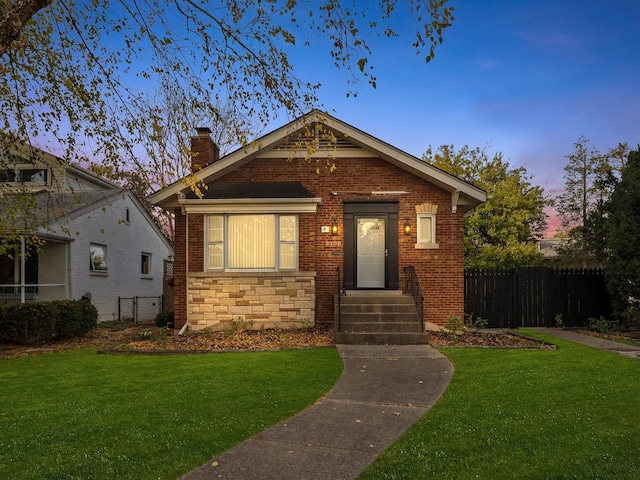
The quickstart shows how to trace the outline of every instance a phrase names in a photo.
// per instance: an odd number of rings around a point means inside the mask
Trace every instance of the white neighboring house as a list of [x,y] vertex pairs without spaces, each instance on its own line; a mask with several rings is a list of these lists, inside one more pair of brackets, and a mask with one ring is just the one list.
[[[100,321],[134,317],[138,321],[153,320],[160,310],[163,291],[164,262],[172,258],[173,248],[135,194],[79,166],[65,163],[56,157],[33,147],[21,146],[4,155],[0,172],[1,198],[9,204],[29,189],[34,212],[16,230],[25,232],[20,245],[13,256],[0,256],[0,303],[40,300],[79,299],[88,294],[98,310]],[[38,250],[29,247],[28,239],[35,236],[44,243]]]

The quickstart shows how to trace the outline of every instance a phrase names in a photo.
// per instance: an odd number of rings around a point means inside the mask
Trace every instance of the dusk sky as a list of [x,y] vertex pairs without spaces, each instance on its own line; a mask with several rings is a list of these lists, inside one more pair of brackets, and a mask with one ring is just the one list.
[[566,157],[574,151],[574,144],[582,134],[589,139],[592,147],[605,151],[624,141],[636,149],[640,139],[640,0],[611,0],[606,2],[589,0],[453,0],[455,20],[452,27],[445,31],[443,44],[437,48],[435,59],[427,65],[409,45],[409,36],[373,45],[377,90],[362,83],[358,98],[345,98],[345,74],[330,67],[330,60],[309,55],[304,63],[294,60],[298,74],[305,78],[322,82],[321,100],[332,115],[413,155],[421,157],[429,145],[453,144],[457,149],[467,144],[471,147],[490,145],[489,152],[501,151],[512,167],[524,166],[535,184],[544,187],[547,194],[555,194],[564,184],[563,176]]

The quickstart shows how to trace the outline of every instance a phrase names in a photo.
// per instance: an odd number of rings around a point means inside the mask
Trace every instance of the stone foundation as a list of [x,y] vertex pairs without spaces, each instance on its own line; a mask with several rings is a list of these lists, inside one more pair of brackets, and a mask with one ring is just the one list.
[[198,330],[209,328],[220,330],[239,325],[243,328],[250,328],[254,329],[280,327],[284,328],[310,326],[315,323],[315,272],[241,273],[222,272],[218,273],[187,273],[187,320],[191,329]]

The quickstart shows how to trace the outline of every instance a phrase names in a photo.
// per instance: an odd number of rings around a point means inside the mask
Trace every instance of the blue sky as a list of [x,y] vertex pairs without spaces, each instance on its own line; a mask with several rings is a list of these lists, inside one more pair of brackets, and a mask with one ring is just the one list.
[[610,0],[606,2],[587,0],[488,0],[452,0],[455,10],[455,20],[452,27],[445,31],[443,44],[438,47],[435,59],[427,65],[410,46],[408,37],[374,43],[372,60],[377,78],[377,90],[362,83],[357,98],[346,98],[345,73],[337,71],[319,49],[295,63],[298,75],[323,83],[319,98],[330,113],[360,129],[418,157],[431,145],[453,144],[457,149],[467,144],[471,147],[491,145],[489,152],[501,151],[512,166],[524,166],[536,184],[544,187],[548,194],[555,194],[563,185],[563,168],[579,137],[584,134],[595,148],[605,151],[624,141],[635,149],[640,140],[640,0]]

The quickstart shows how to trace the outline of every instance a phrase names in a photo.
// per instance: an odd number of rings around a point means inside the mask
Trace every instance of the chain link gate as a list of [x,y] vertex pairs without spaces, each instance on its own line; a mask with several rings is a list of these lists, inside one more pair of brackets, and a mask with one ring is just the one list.
[[118,297],[118,320],[131,320],[136,323],[141,322],[150,322],[154,321],[158,313],[162,312],[163,300],[163,296],[136,296],[132,297]]

